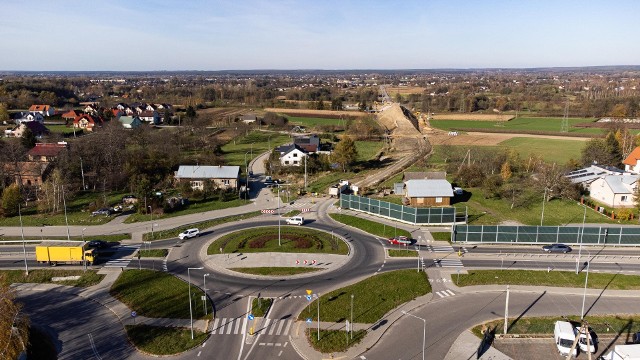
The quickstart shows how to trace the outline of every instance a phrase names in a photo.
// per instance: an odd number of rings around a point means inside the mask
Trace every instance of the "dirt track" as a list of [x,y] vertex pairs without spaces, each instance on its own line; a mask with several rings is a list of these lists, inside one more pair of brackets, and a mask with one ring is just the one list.
[[432,130],[423,132],[427,135],[429,142],[433,145],[463,145],[486,146],[496,146],[506,140],[519,137],[549,139],[561,140],[586,141],[590,138],[573,137],[568,137],[548,135],[519,134],[509,133],[492,133],[472,132],[461,134],[457,136],[449,136],[447,131]]

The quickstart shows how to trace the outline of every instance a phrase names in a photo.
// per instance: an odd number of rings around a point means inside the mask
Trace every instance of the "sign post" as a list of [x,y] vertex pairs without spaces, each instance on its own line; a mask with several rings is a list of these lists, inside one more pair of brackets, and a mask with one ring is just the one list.
[[250,330],[249,328],[249,333],[250,335],[254,335],[254,328],[253,324],[254,318],[255,318],[253,314],[249,314],[247,319],[251,321]]
[[132,319],[133,317],[133,325],[135,325],[135,318],[137,315],[136,311],[132,311],[131,314]]

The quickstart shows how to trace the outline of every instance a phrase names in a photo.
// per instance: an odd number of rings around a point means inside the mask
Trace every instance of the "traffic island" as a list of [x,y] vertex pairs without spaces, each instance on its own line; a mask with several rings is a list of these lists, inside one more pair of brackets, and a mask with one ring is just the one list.
[[163,258],[167,256],[169,251],[168,249],[150,249],[148,250],[138,250],[138,253],[140,257],[145,258],[151,257],[152,258]]
[[194,338],[191,340],[191,331],[186,328],[152,326],[140,324],[138,325],[127,325],[126,328],[127,335],[136,348],[145,353],[155,355],[174,355],[191,349],[199,345],[206,340],[208,334],[194,329]]
[[391,257],[411,257],[415,258],[418,256],[418,252],[414,250],[410,249],[403,250],[399,249],[387,249],[388,256]]
[[229,268],[229,270],[247,274],[266,276],[282,276],[304,274],[318,271],[324,268],[298,267],[248,267],[244,268]]
[[[572,271],[558,271],[549,269],[549,271],[539,270],[469,270],[467,274],[461,274],[457,276],[452,275],[452,283],[458,286],[493,285],[521,285],[544,286],[576,288],[584,287],[587,274],[587,272],[583,270],[578,274]],[[626,275],[615,273],[611,273],[591,272],[588,278],[587,287],[593,289],[624,290],[636,290],[640,289],[640,276],[634,275]]]
[[320,330],[320,335],[318,338],[318,331],[314,329],[306,329],[306,335],[314,349],[320,352],[325,353],[344,352],[352,346],[357,345],[364,338],[367,333],[367,330],[357,330],[352,333],[342,330]]

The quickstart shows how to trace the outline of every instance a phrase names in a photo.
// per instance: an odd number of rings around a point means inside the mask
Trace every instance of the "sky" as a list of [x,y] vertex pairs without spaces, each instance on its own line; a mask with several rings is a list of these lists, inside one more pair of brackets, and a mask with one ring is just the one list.
[[0,70],[55,71],[247,70],[262,69],[392,69],[494,68],[564,67],[614,65],[640,65],[639,27],[640,1],[632,0],[389,0],[261,0],[0,0]]

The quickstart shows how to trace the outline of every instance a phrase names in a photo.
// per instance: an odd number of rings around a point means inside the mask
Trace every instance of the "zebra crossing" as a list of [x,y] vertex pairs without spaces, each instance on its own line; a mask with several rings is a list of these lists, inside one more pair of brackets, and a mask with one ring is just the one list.
[[445,267],[449,268],[453,267],[456,268],[460,268],[464,267],[464,266],[461,260],[457,258],[452,258],[450,259],[434,259],[434,263],[436,267]]
[[427,245],[426,247],[429,252],[438,253],[451,253],[461,251],[461,253],[466,253],[468,252],[466,247],[461,247],[456,250],[450,245],[435,246],[433,245]]
[[264,319],[262,323],[252,324],[247,324],[248,321],[246,317],[241,318],[216,318],[213,323],[211,334],[216,335],[233,335],[244,334],[247,332],[248,326],[255,326],[255,332],[265,335],[286,336],[288,335],[294,320],[284,319]]
[[456,294],[452,291],[447,289],[448,290],[438,291],[435,293],[441,298],[453,296]]
[[[119,258],[110,260],[105,263],[104,267],[110,268],[127,267],[133,258],[129,257],[127,258]],[[132,254],[140,248],[140,244],[135,244],[133,245],[123,245],[112,248],[118,253],[123,252],[127,252]]]

